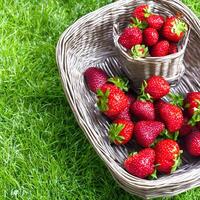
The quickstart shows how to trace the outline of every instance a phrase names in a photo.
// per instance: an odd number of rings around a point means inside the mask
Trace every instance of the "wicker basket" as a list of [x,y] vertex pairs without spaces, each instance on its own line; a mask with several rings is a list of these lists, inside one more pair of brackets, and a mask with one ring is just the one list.
[[[128,51],[118,43],[119,36],[123,30],[130,22],[131,13],[133,12],[133,8],[137,7],[139,5],[146,3],[150,6],[153,13],[158,13],[164,16],[176,15],[177,11],[181,14],[181,8],[177,8],[171,7],[169,2],[153,1],[135,0],[133,7],[127,7],[124,9],[119,11],[119,16],[120,16],[114,24],[113,29],[113,38],[116,49],[119,53],[119,57],[123,67],[123,69],[126,74],[136,87],[140,86],[143,80],[148,78],[152,75],[159,75],[164,77],[171,85],[175,85],[179,81],[185,70],[185,66],[183,64],[183,59],[186,47],[188,42],[190,31],[190,26],[189,29],[185,35],[185,36],[179,43],[178,48],[179,52],[164,57],[154,58],[156,57],[137,58],[133,59]],[[187,17],[183,15],[183,19]]]
[[[153,181],[140,179],[131,175],[124,170],[122,166],[123,161],[127,156],[128,152],[133,150],[134,145],[117,147],[110,144],[107,135],[108,125],[107,121],[98,110],[95,104],[96,100],[95,95],[88,91],[84,81],[83,73],[88,67],[96,65],[105,70],[110,75],[123,74],[122,68],[117,55],[112,38],[112,30],[113,24],[122,12],[128,8],[134,7],[134,0],[120,0],[96,11],[88,14],[80,19],[67,29],[62,35],[57,45],[56,56],[59,69],[64,90],[69,103],[80,126],[83,130],[86,136],[98,154],[105,163],[114,178],[119,184],[123,188],[130,193],[140,196],[144,198],[149,198],[163,196],[171,196],[185,191],[189,189],[200,185],[200,172],[199,161],[190,159],[185,156],[183,166],[176,172],[168,176],[163,176],[158,179]],[[186,21],[191,27],[191,31],[187,48],[185,54],[183,63],[186,69],[184,74],[179,84],[171,90],[183,93],[190,91],[200,90],[200,85],[199,81],[200,73],[200,63],[199,59],[200,55],[199,47],[200,43],[200,22],[193,12],[187,8],[184,4],[176,0],[157,0],[157,2],[168,4],[171,9],[176,10],[180,10],[184,13]]]

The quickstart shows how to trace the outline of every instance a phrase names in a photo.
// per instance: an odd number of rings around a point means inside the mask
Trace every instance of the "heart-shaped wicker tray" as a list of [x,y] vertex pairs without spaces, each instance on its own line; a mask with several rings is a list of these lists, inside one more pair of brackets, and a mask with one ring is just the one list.
[[[96,98],[94,94],[89,92],[84,81],[83,73],[89,66],[98,66],[106,71],[110,76],[123,74],[121,65],[115,49],[112,37],[113,24],[119,16],[122,10],[134,7],[135,1],[131,0],[120,0],[88,14],[80,19],[67,29],[62,35],[57,45],[56,56],[62,82],[65,93],[69,103],[80,126],[88,139],[100,157],[105,163],[114,178],[119,184],[123,188],[130,193],[140,196],[144,198],[149,198],[163,196],[171,196],[185,191],[189,189],[200,185],[200,163],[198,159],[195,160],[184,158],[184,163],[182,167],[174,173],[168,176],[162,176],[157,180],[145,180],[132,176],[123,169],[122,164],[129,151],[134,150],[133,145],[119,146],[111,145],[107,137],[108,123],[107,121],[98,110],[96,106]],[[191,31],[189,41],[184,58],[184,64],[186,69],[185,73],[182,77],[180,83],[171,90],[176,91],[184,94],[189,91],[196,91],[200,90],[200,85],[199,81],[200,73],[200,60],[199,62],[200,52],[199,48],[200,42],[200,22],[193,12],[178,0],[157,0],[157,2],[164,3],[168,3],[171,8],[183,13],[186,17],[187,21],[191,27]],[[140,1],[144,3],[149,1]]]

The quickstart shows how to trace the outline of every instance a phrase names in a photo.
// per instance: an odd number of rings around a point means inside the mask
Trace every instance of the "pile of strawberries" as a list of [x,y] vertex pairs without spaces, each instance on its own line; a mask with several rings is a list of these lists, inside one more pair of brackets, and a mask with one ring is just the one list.
[[118,42],[124,47],[129,50],[131,54],[134,58],[143,57],[150,57],[148,56],[156,57],[160,57],[175,53],[178,51],[178,42],[183,38],[185,34],[188,29],[187,24],[182,20],[180,16],[164,16],[157,14],[151,13],[151,7],[145,4],[146,5],[141,5],[135,8],[132,14],[131,22],[127,28],[125,28],[119,38]]
[[[179,94],[174,94],[170,93],[170,87],[168,83],[163,77],[157,76],[153,76],[142,83],[139,95],[135,95],[128,87],[128,81],[119,77],[114,77],[110,78],[103,70],[95,67],[89,67],[84,73],[84,75],[88,88],[96,94],[97,98],[97,104],[99,109],[111,122],[111,123],[108,133],[109,140],[116,145],[135,144],[129,141],[135,140],[139,147],[139,152],[135,152],[128,155],[123,164],[124,168],[132,175],[142,178],[156,178],[156,174],[169,174],[175,171],[181,164],[181,155],[183,151],[192,156],[196,157],[200,156],[200,98],[200,92],[191,92],[186,95],[185,99]],[[168,97],[169,102],[162,100],[164,96]]]

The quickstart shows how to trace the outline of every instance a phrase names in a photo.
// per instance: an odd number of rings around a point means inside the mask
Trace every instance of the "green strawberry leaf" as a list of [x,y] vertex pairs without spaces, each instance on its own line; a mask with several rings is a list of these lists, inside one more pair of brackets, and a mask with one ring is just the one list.
[[144,11],[145,12],[144,17],[147,18],[151,15],[151,9],[148,5],[148,8],[145,8]]
[[138,152],[131,152],[131,154],[130,152],[128,156],[130,157],[134,155],[138,154]]
[[139,100],[144,101],[148,101],[153,102],[153,100],[149,93],[147,93],[146,94],[145,89],[147,86],[147,82],[145,81],[143,81],[140,91],[140,93],[138,97]]
[[179,135],[179,131],[177,131],[173,133],[174,137],[173,136],[173,140],[177,141]]
[[153,180],[157,179],[157,169],[155,169],[153,173],[149,176],[148,175],[148,179]]
[[181,109],[183,107],[184,97],[180,94],[176,94],[170,93],[166,96],[169,97],[171,101],[169,102],[172,104],[180,107]]
[[107,89],[105,93],[103,93],[103,91],[99,89],[97,90],[97,94],[98,100],[97,105],[100,110],[100,111],[105,112],[109,109],[108,106],[108,98],[110,93],[111,92]]
[[179,168],[182,163],[181,155],[183,152],[184,151],[180,151],[179,155],[174,159],[174,163],[175,162],[173,166],[172,165],[171,173],[176,171],[177,169],[178,168]]
[[148,47],[147,47],[144,45],[136,45],[132,47],[131,50],[131,54],[133,58],[140,58],[145,57],[149,54]]
[[141,21],[137,18],[135,18],[131,17],[131,19],[133,23],[129,24],[128,28],[129,27],[132,28],[137,27],[142,30],[146,29],[148,26],[147,22],[143,21]]
[[124,124],[120,124],[114,123],[110,125],[109,133],[107,134],[109,134],[109,138],[111,142],[118,141],[116,142],[122,143],[125,138],[122,136],[120,136],[121,131],[124,129],[125,125]]
[[163,131],[162,131],[160,135],[166,139],[171,139],[176,141],[177,140],[179,135],[179,131],[173,132],[175,133],[171,133],[166,129]]
[[197,99],[198,106],[199,107],[195,108],[194,113],[192,117],[189,121],[188,124],[192,126],[195,126],[199,121],[200,123],[200,103]]
[[116,76],[116,77],[109,78],[108,81],[109,82],[113,83],[115,85],[123,91],[124,91],[128,92],[129,88],[129,80],[128,79],[124,77],[120,77]]
[[175,19],[173,23],[172,32],[178,34],[176,35],[180,36],[182,32],[185,32],[189,29],[188,28],[187,24],[183,21],[179,19]]

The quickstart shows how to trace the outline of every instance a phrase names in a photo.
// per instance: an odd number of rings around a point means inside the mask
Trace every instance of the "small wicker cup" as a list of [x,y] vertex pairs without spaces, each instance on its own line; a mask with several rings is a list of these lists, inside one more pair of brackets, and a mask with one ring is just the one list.
[[[135,1],[131,0],[120,0],[110,4],[84,16],[68,28],[61,36],[57,45],[56,54],[57,61],[63,88],[69,103],[76,118],[85,135],[97,153],[103,161],[111,173],[113,177],[119,184],[123,188],[130,193],[146,198],[172,196],[180,193],[192,188],[200,186],[200,163],[199,159],[193,159],[184,155],[183,160],[183,164],[180,169],[170,175],[159,176],[158,180],[144,180],[131,175],[123,169],[123,162],[129,152],[136,150],[134,143],[122,146],[111,145],[108,136],[108,131],[109,123],[96,107],[96,96],[88,90],[84,80],[83,72],[90,66],[98,66],[107,72],[110,76],[119,75],[123,75],[123,67],[120,61],[113,42],[113,25],[119,17],[120,12],[123,16],[128,7],[132,11],[135,6]],[[191,26],[191,31],[187,48],[184,57],[183,64],[185,67],[185,72],[178,85],[172,89],[172,92],[178,92],[184,94],[190,91],[200,91],[200,85],[199,81],[200,73],[200,52],[199,48],[200,44],[200,24],[199,20],[191,10],[181,2],[177,0],[157,0],[156,2],[168,5],[169,10],[174,10],[181,11],[184,15],[184,20]]]
[[133,84],[137,89],[139,85],[140,86],[143,80],[148,78],[153,75],[159,75],[164,77],[171,85],[175,85],[180,79],[183,74],[184,74],[185,68],[183,64],[183,59],[184,55],[187,45],[189,37],[190,32],[190,28],[188,25],[188,30],[185,35],[183,39],[179,42],[178,47],[178,52],[167,56],[161,57],[152,57],[138,58],[134,58],[130,55],[129,51],[119,44],[118,40],[120,35],[122,31],[130,21],[130,13],[133,9],[139,5],[146,3],[150,6],[153,13],[158,13],[164,16],[169,16],[176,15],[178,10],[179,14],[181,11],[181,7],[179,10],[175,9],[169,9],[169,2],[153,1],[135,0],[133,8],[131,10],[127,7],[119,12],[120,18],[114,23],[113,28],[113,38],[115,46],[120,58],[121,64],[122,62],[123,69],[126,74],[133,83]]

